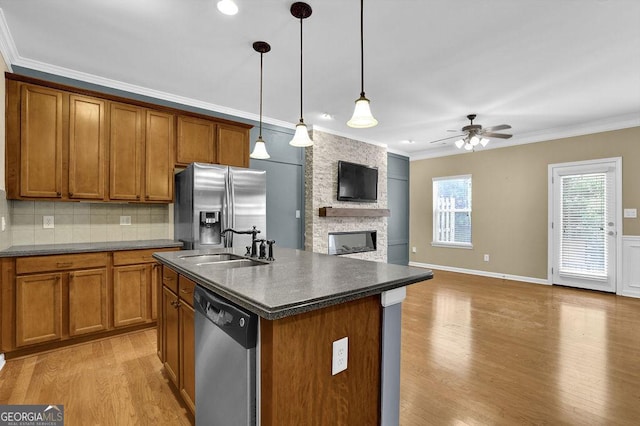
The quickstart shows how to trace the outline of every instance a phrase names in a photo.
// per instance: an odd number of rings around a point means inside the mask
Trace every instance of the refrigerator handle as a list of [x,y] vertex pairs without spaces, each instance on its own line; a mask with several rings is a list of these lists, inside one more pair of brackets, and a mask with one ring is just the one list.
[[[235,200],[234,181],[234,177],[233,172],[229,168],[228,179],[228,183],[229,181],[227,192],[229,212],[229,225],[231,228],[235,228]],[[233,247],[233,239],[232,239],[229,247]]]
[[[225,228],[234,228],[234,206],[233,176],[231,170],[227,168],[227,175],[225,181],[225,215],[226,223]],[[227,234],[226,232],[227,238],[225,241],[225,247],[233,247],[233,233],[229,232]]]

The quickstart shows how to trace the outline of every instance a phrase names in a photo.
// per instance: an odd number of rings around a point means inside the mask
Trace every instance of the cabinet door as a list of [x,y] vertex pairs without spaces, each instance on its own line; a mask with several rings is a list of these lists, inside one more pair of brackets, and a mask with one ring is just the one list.
[[147,281],[148,269],[148,265],[131,265],[133,266],[113,267],[113,296],[114,326],[117,327],[127,326],[147,322],[147,310],[148,285]]
[[163,287],[163,312],[164,316],[163,320],[164,364],[167,374],[174,384],[178,387],[179,359],[179,325],[178,296],[166,287]]
[[182,301],[179,308],[180,320],[180,374],[179,378],[180,384],[180,393],[187,406],[194,415],[195,411],[195,348],[194,309]]
[[223,124],[219,124],[217,132],[217,145],[218,151],[217,159],[219,164],[241,167],[249,167],[249,129]]
[[28,197],[60,198],[62,190],[62,156],[63,134],[63,95],[60,91],[28,85],[22,85],[21,90],[20,155],[20,196]]
[[16,277],[16,347],[58,340],[62,339],[62,274],[41,274],[37,275]]
[[142,154],[144,146],[143,127],[144,110],[138,107],[115,103],[111,103],[110,108],[110,159],[109,198],[113,200],[140,200],[143,158]]
[[197,118],[185,116],[178,116],[177,121],[176,163],[185,166],[193,162],[215,163],[216,159],[215,138],[216,134],[215,129],[215,122]]
[[150,201],[164,201],[169,202],[173,200],[173,185],[174,179],[173,164],[174,166],[173,154],[175,142],[174,124],[174,116],[156,111],[148,110],[146,115],[145,160],[145,200]]
[[162,324],[164,316],[163,309],[162,286],[162,265],[155,263],[152,268],[152,287],[154,291],[152,295],[152,300],[156,299],[157,329],[157,354],[160,360],[164,363],[163,344],[163,326]]
[[105,173],[106,149],[105,101],[99,99],[75,95],[69,96],[69,197],[75,199],[92,199],[101,200],[105,199]]
[[104,269],[87,270],[77,271],[69,273],[69,335],[74,336],[106,330],[108,326],[107,276],[107,271]]

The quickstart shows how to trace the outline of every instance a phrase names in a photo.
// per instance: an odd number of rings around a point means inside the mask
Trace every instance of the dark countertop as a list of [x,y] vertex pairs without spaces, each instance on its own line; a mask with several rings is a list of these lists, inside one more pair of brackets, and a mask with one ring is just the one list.
[[275,262],[265,265],[226,269],[214,264],[199,266],[180,257],[201,254],[228,252],[232,251],[239,255],[244,255],[244,249],[208,249],[157,253],[153,255],[159,262],[190,278],[198,284],[266,319],[273,320],[381,293],[388,290],[431,279],[433,275],[432,270],[354,259],[350,258],[275,247]]
[[18,257],[44,255],[69,254],[80,253],[110,251],[116,251],[142,249],[166,248],[171,247],[183,247],[183,242],[166,239],[159,239],[157,240],[123,241],[111,242],[85,243],[53,244],[12,246],[4,250],[0,250],[0,257]]

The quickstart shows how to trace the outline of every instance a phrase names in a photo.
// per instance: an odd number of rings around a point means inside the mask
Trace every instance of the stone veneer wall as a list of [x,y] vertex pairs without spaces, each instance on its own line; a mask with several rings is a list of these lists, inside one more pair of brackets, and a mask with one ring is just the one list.
[[[315,144],[306,150],[305,191],[305,250],[320,253],[328,253],[328,233],[333,232],[377,230],[377,251],[345,255],[349,257],[383,262],[387,262],[387,218],[369,217],[349,217],[339,218],[319,216],[319,207],[366,208],[387,208],[387,152],[385,148],[315,130],[313,130],[312,138]],[[374,203],[358,203],[337,201],[337,166],[339,159],[378,168],[378,201]]]

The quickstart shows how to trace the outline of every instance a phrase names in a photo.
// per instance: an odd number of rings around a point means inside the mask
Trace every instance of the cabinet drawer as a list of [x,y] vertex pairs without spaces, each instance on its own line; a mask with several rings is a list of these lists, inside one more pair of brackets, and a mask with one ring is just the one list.
[[151,255],[156,252],[171,251],[175,251],[179,249],[175,248],[156,248],[154,249],[131,250],[123,251],[117,251],[113,253],[113,262],[114,266],[130,265],[134,264],[149,263],[155,262],[155,259]]
[[162,281],[164,286],[165,286],[177,294],[178,292],[178,274],[170,268],[163,266],[163,274]]
[[189,279],[181,275],[179,277],[179,298],[193,308],[193,294],[196,283]]
[[24,257],[16,258],[16,274],[26,274],[39,272],[56,271],[73,270],[98,267],[103,267],[107,265],[107,253],[102,252],[98,253],[91,253],[60,255]]

